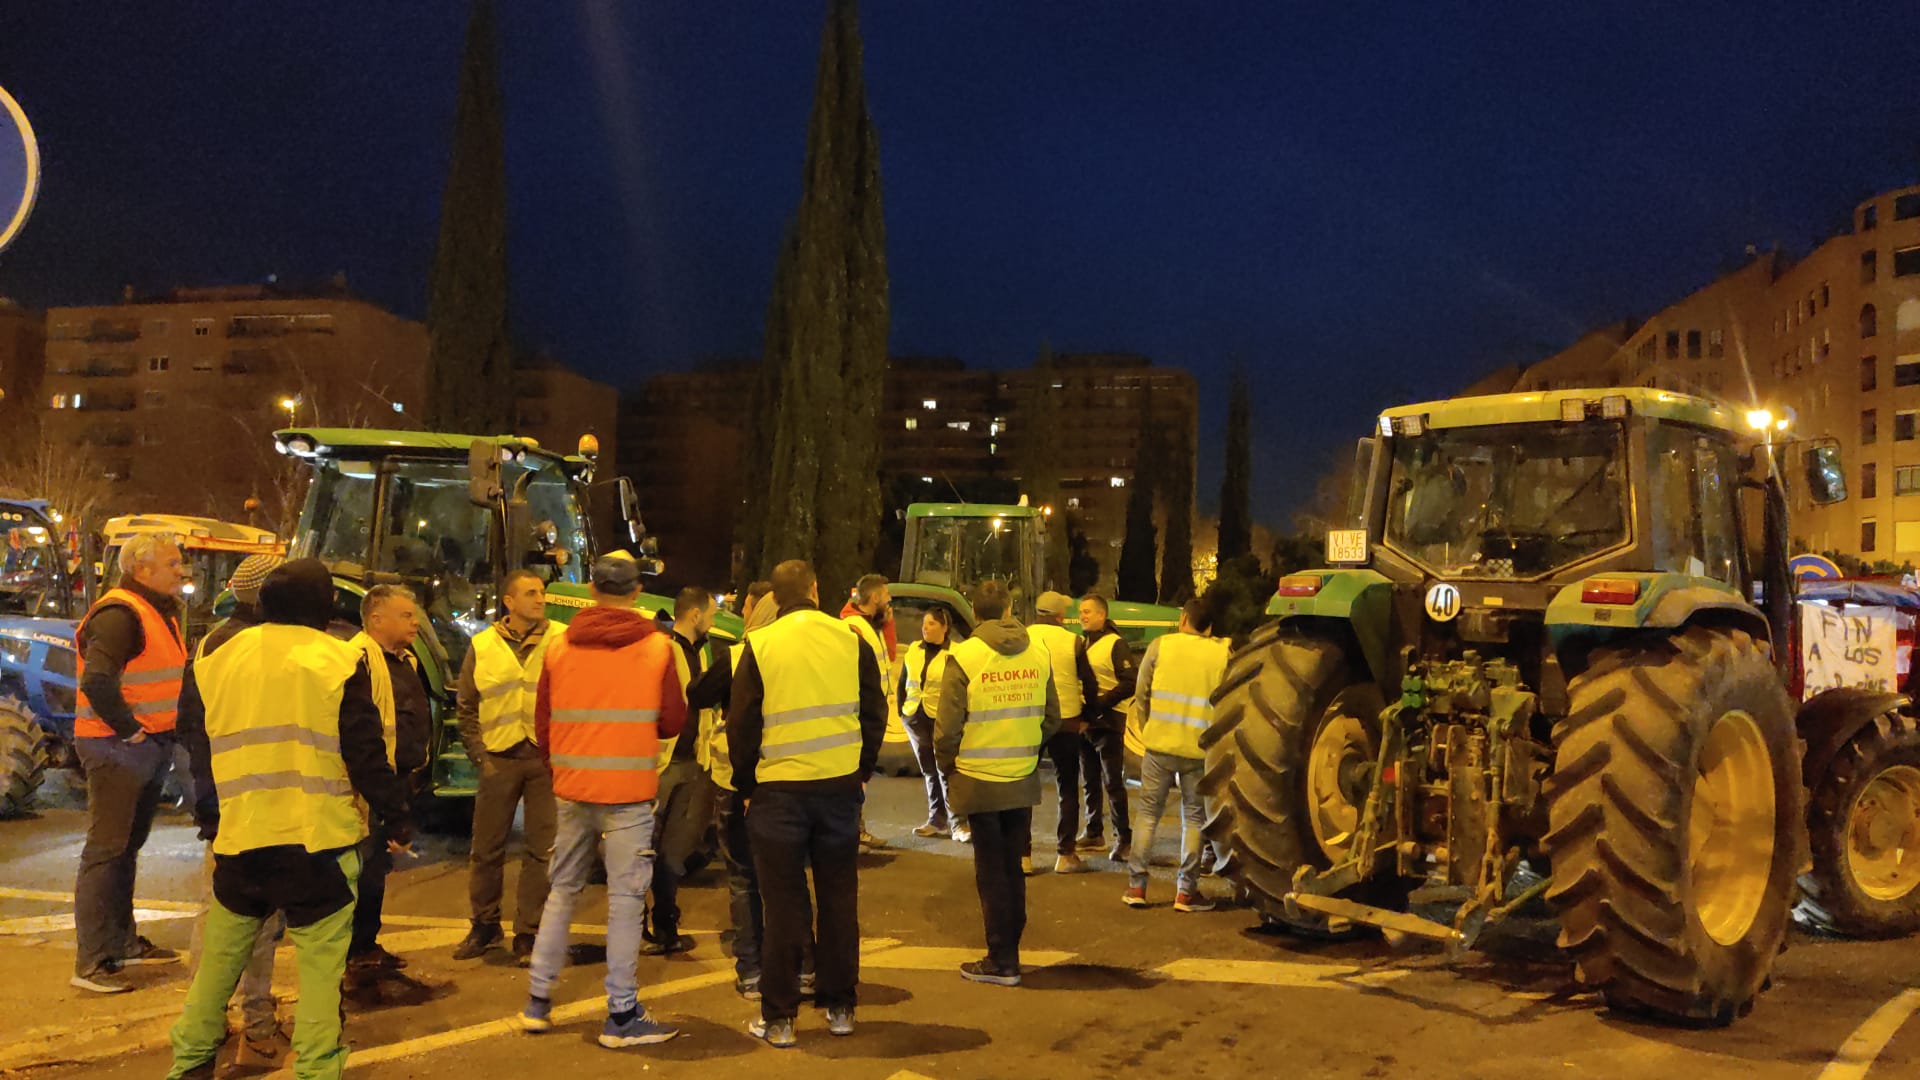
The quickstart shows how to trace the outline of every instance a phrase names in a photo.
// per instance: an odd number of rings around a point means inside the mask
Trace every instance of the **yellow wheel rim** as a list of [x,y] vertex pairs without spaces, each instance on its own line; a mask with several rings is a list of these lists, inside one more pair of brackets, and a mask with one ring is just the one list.
[[1773,861],[1776,824],[1776,805],[1771,757],[1759,728],[1747,712],[1731,711],[1714,721],[1700,753],[1691,812],[1687,825],[1694,910],[1708,935],[1720,945],[1732,946],[1745,939],[1761,907]]
[[[1358,716],[1348,693],[1344,693],[1330,706],[1328,719],[1322,724],[1309,751],[1307,774],[1307,813],[1315,839],[1328,861],[1337,862],[1346,855],[1364,808],[1366,780],[1374,763],[1375,751],[1366,723]],[[1351,695],[1363,699],[1366,695]]]
[[1869,897],[1882,901],[1899,901],[1920,887],[1920,769],[1904,764],[1883,770],[1857,795],[1849,812],[1847,828],[1848,865],[1856,886]]

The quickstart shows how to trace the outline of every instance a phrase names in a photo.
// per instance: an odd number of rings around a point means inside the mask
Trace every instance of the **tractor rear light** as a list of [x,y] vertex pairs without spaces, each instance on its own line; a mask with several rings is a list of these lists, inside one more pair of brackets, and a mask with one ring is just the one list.
[[1316,574],[1286,575],[1279,580],[1276,595],[1284,597],[1310,597],[1316,595],[1324,580]]
[[1631,605],[1637,601],[1640,589],[1640,582],[1634,579],[1614,578],[1594,578],[1582,585],[1581,602],[1592,604]]
[[1560,401],[1560,418],[1562,422],[1573,423],[1583,421],[1586,415],[1586,403],[1584,399],[1574,398],[1568,398]]
[[1600,415],[1605,419],[1624,419],[1628,413],[1628,402],[1626,396],[1616,395],[1611,395],[1602,398],[1600,402]]
[[1381,783],[1388,785],[1394,785],[1397,781],[1397,763],[1388,763],[1382,768],[1381,775]]

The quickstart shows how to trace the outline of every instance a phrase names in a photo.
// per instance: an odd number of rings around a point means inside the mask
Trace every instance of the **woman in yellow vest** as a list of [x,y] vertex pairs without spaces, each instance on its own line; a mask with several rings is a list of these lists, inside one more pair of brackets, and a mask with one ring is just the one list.
[[902,723],[909,737],[924,780],[929,813],[927,822],[913,830],[915,835],[925,838],[948,836],[953,829],[964,830],[964,824],[950,820],[944,782],[939,774],[933,750],[933,732],[943,674],[949,659],[950,614],[944,607],[931,607],[923,617],[921,639],[907,648],[896,689]]
[[1038,766],[1042,746],[1058,730],[1061,720],[1050,655],[1010,614],[1011,597],[1003,582],[988,580],[975,588],[969,600],[981,622],[972,637],[955,647],[943,677],[934,738],[938,768],[946,779],[951,813],[965,816],[972,829],[976,882],[985,923],[987,956],[961,965],[961,976],[971,981],[1010,986],[1020,984],[1019,942],[1026,922],[1025,881],[1022,862],[1030,843],[1032,808],[1042,800]]
[[1131,881],[1122,899],[1130,908],[1147,906],[1148,860],[1158,823],[1172,787],[1179,786],[1182,822],[1181,858],[1174,904],[1176,912],[1212,911],[1214,904],[1199,892],[1201,837],[1204,813],[1199,787],[1205,760],[1198,741],[1214,718],[1211,697],[1223,678],[1230,649],[1227,640],[1211,637],[1212,615],[1209,602],[1195,598],[1184,606],[1178,633],[1155,639],[1149,646],[1138,672],[1134,709],[1142,723],[1145,747],[1142,766],[1140,810],[1134,824],[1135,844],[1128,860]]

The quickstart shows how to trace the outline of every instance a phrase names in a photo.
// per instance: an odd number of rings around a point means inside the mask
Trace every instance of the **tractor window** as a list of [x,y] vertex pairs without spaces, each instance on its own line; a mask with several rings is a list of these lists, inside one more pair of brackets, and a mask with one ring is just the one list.
[[583,526],[583,514],[573,486],[557,471],[549,469],[541,471],[528,486],[526,494],[530,515],[535,525],[535,539],[545,560],[544,564],[536,568],[551,582],[583,583],[586,579],[590,540]]
[[60,555],[54,546],[51,532],[44,526],[8,522],[4,568],[0,570],[0,613],[17,615],[62,617],[66,614],[59,570]]
[[1395,440],[1385,537],[1389,546],[1442,575],[1491,578],[1537,577],[1627,543],[1630,536],[1622,427],[1610,421],[1577,424],[1520,424],[1442,429]]
[[1650,525],[1654,569],[1706,577],[1738,586],[1741,571],[1735,502],[1739,477],[1738,463],[1732,445],[1675,423],[1652,424],[1648,432]]

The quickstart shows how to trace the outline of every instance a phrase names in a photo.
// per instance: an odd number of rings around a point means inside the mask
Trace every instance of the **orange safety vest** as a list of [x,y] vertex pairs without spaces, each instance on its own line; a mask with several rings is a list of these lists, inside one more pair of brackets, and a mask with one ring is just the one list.
[[578,803],[615,804],[647,802],[657,794],[657,765],[661,748],[657,728],[663,682],[677,651],[670,634],[656,632],[615,650],[572,646],[566,633],[550,633],[543,667],[549,693],[548,747],[555,795]]
[[[141,728],[148,733],[169,733],[175,728],[178,703],[187,656],[178,626],[138,593],[118,587],[107,592],[91,607],[76,630],[76,684],[83,684],[85,675],[84,647],[79,644],[92,617],[108,606],[117,605],[131,609],[140,620],[143,640],[142,651],[127,661],[120,677],[122,693]],[[78,695],[74,732],[77,737],[110,737],[115,734],[113,728],[95,713],[83,689]]]

